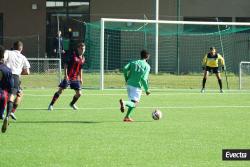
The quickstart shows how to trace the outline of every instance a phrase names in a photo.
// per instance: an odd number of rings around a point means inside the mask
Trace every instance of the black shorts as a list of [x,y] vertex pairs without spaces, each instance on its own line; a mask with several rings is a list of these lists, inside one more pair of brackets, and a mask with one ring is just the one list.
[[205,70],[209,72],[211,72],[216,73],[214,74],[220,73],[219,68],[217,67],[212,67],[206,66]]
[[69,85],[71,89],[77,90],[81,90],[81,84],[79,80],[66,80],[64,79],[59,85],[60,88],[65,89],[66,89]]
[[13,78],[14,88],[12,90],[12,94],[16,95],[17,94],[22,92],[21,85],[20,87],[21,83],[20,78],[18,75],[13,74],[12,76]]

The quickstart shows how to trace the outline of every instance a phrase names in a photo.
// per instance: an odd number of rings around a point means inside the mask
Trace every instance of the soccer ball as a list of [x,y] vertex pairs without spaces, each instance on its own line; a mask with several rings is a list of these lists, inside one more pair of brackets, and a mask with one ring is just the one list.
[[162,112],[158,109],[156,109],[156,110],[152,112],[152,117],[154,120],[158,120],[162,118]]

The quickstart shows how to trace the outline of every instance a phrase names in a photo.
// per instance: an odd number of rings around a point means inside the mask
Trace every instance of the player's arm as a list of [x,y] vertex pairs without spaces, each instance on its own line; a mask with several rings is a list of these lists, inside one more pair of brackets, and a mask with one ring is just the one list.
[[81,85],[83,83],[82,76],[82,72],[83,70],[81,68],[79,75]]
[[68,80],[68,66],[65,62],[64,67],[64,75],[65,73],[64,79],[67,80]]
[[129,62],[128,64],[124,66],[123,71],[124,76],[126,83],[128,79],[128,76],[130,69],[131,64]]
[[7,50],[5,50],[4,55],[4,63],[6,63],[9,57],[9,51]]
[[29,71],[30,67],[30,64],[26,57],[24,59],[23,68],[21,74],[22,75],[29,75],[30,73],[30,69]]
[[218,58],[220,62],[222,67],[224,67],[225,63],[224,58],[219,54],[218,53]]
[[150,66],[149,68],[147,68],[144,74],[141,79],[141,82],[144,89],[147,95],[149,95],[150,94],[149,89],[148,78],[150,70]]
[[80,81],[82,85],[83,81],[83,77],[82,79],[83,72],[82,67],[83,69],[83,65],[85,62],[85,58],[86,57],[82,56],[82,62],[83,62],[80,68],[81,69],[79,75]]
[[85,58],[83,55],[82,58],[83,64],[84,64],[86,59]]
[[206,66],[207,62],[207,54],[206,54],[203,59],[202,62],[202,69],[204,70]]

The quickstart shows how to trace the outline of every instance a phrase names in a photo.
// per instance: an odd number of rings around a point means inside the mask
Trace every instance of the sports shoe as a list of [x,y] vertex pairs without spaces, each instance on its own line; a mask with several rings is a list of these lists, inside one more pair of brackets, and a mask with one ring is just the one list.
[[72,110],[78,110],[79,108],[74,104],[70,104],[70,107],[74,109]]
[[205,89],[203,87],[201,90],[201,93],[205,93]]
[[126,122],[132,122],[135,121],[131,118],[129,118],[125,117],[123,121]]
[[225,92],[221,89],[220,88],[220,93],[224,93]]
[[1,128],[2,133],[5,133],[9,124],[8,121],[8,117],[6,117],[3,122],[2,129]]
[[123,114],[125,109],[124,104],[122,99],[121,99],[119,100],[120,104],[120,110]]
[[17,120],[16,117],[12,111],[10,114],[10,116],[13,120]]
[[49,111],[53,111],[53,105],[49,105],[48,108]]

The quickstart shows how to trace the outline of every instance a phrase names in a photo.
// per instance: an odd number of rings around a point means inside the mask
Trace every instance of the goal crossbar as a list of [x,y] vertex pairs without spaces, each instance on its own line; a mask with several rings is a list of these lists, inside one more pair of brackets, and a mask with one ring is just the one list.
[[166,24],[177,24],[181,25],[181,24],[198,25],[227,25],[244,26],[250,26],[250,23],[246,22],[215,22],[197,21],[180,21],[162,20],[149,20],[131,19],[125,19],[107,18],[102,18],[101,21],[106,22],[124,22],[141,23],[152,23],[157,24],[155,23]]

